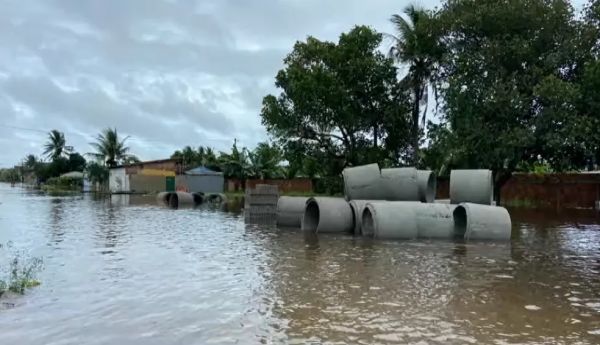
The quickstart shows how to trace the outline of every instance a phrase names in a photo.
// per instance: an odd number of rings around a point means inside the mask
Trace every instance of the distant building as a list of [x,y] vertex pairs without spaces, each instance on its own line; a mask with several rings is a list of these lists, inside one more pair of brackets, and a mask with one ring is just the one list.
[[146,193],[166,191],[175,191],[175,176],[183,173],[183,166],[180,159],[166,159],[162,160],[156,160],[118,166],[110,169],[109,174],[109,189],[111,193]]
[[185,171],[183,175],[176,176],[176,189],[180,191],[210,193],[222,193],[224,189],[224,176],[222,172],[214,171],[203,166],[200,166],[193,169]]

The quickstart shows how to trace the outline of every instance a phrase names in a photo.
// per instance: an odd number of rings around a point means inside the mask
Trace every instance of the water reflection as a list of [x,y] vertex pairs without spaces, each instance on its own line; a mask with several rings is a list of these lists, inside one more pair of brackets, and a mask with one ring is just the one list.
[[318,235],[258,225],[245,225],[233,202],[228,213],[213,207],[174,210],[157,206],[154,198],[141,196],[83,197],[53,197],[21,191],[0,184],[0,239],[11,239],[34,256],[44,256],[46,267],[40,278],[43,284],[25,296],[2,301],[16,305],[13,309],[0,311],[0,329],[3,343],[35,344],[106,343],[148,344],[228,343],[355,344],[424,343],[431,344],[592,344],[600,343],[600,228],[595,214],[555,215],[513,211],[515,240],[510,244],[431,241],[380,241],[336,235]]

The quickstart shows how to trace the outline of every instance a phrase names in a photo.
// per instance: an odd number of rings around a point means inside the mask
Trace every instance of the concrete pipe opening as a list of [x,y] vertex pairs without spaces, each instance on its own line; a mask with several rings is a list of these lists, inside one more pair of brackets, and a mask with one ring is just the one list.
[[347,201],[341,198],[318,197],[308,199],[305,208],[301,226],[304,231],[323,233],[351,233],[354,227],[354,218],[352,209]]
[[382,239],[413,239],[417,237],[418,233],[416,207],[421,203],[401,202],[373,202],[367,204],[362,216],[362,230],[364,235]]
[[373,212],[372,210],[368,208],[364,208],[362,216],[361,215],[362,220],[361,231],[363,236],[370,237],[374,237],[375,221],[374,217],[372,213]]
[[349,202],[352,209],[354,218],[354,235],[361,235],[362,231],[362,217],[367,203],[372,202],[376,202],[376,200],[353,200]]
[[301,226],[302,217],[304,213],[308,199],[308,197],[293,197],[283,196],[279,198],[277,204],[277,225],[283,227],[296,228],[300,228]]
[[349,200],[381,200],[385,199],[385,192],[382,188],[380,179],[381,175],[378,164],[372,164],[361,166],[348,168],[344,169],[342,173],[344,184],[345,199]]
[[157,203],[160,205],[165,206],[169,206],[169,200],[171,193],[169,192],[162,192],[157,195]]
[[437,189],[437,178],[435,174],[431,171],[423,170],[417,170],[417,179],[418,187],[419,191],[420,201],[426,203],[433,203],[435,200]]
[[493,176],[491,170],[452,170],[450,178],[450,198],[452,204],[471,203],[486,205],[491,205],[493,201]]
[[385,195],[385,200],[396,201],[420,201],[419,187],[416,168],[393,168],[389,169],[381,169],[381,176],[382,194]]
[[453,213],[454,223],[454,237],[458,239],[464,239],[467,229],[467,217],[466,208],[460,206],[455,209]]
[[470,203],[464,203],[457,206],[453,213],[456,237],[463,238],[466,240],[480,240],[507,241],[511,239],[512,225],[510,215],[506,209],[502,207],[493,206]]

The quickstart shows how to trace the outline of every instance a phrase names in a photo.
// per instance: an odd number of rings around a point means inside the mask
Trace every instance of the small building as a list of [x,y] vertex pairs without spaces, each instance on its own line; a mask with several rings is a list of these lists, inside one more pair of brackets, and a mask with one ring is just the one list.
[[115,194],[122,193],[149,193],[167,191],[175,191],[175,176],[183,172],[183,166],[180,159],[165,159],[159,160],[149,161],[114,167],[109,170],[109,188],[110,192]]
[[195,192],[210,193],[222,193],[224,188],[224,176],[222,172],[214,171],[203,166],[200,166],[193,169],[185,171],[184,174],[176,176],[176,190],[189,192],[191,193]]

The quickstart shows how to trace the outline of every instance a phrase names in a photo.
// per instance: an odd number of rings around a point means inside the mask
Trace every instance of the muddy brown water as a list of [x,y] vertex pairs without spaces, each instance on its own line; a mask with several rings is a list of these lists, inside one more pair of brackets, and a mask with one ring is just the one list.
[[44,269],[38,276],[43,284],[21,296],[8,295],[0,298],[0,344],[596,344],[600,343],[600,230],[598,214],[584,210],[556,215],[549,212],[511,211],[514,224],[512,244],[411,241],[375,241],[347,236],[308,236],[298,232],[244,224],[241,214],[212,209],[171,210],[156,206],[152,198],[129,197],[97,198],[90,196],[48,196],[0,184],[0,243],[12,242],[12,247],[44,260]]

